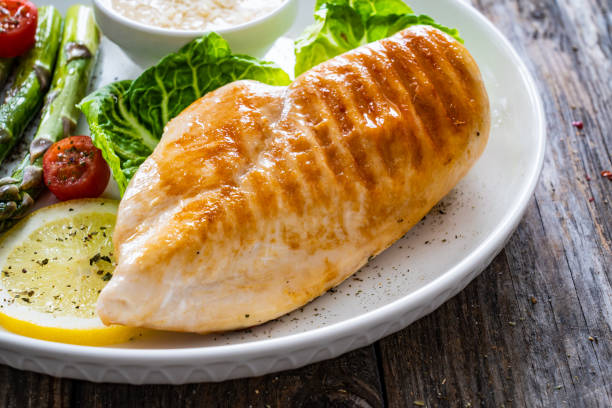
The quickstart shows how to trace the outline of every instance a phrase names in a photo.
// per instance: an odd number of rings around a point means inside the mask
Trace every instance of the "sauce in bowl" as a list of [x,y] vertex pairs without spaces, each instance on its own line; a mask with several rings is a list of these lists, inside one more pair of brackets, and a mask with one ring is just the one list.
[[190,31],[198,31],[215,30],[244,24],[271,13],[287,1],[285,0],[110,0],[109,4],[113,10],[127,18],[140,23],[161,28]]

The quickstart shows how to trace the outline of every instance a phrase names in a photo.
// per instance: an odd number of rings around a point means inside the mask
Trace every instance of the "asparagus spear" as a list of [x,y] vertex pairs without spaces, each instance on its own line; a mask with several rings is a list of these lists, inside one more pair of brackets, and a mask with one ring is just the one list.
[[71,135],[77,123],[79,115],[76,105],[85,95],[95,62],[95,57],[100,43],[100,32],[94,20],[92,10],[88,7],[76,5],[70,7],[66,15],[64,32],[57,64],[53,77],[52,85],[47,97],[40,124],[26,156],[10,177],[0,180],[0,228],[0,232],[8,228],[30,208],[44,187],[42,177],[42,157],[51,144]]
[[13,59],[11,58],[0,58],[0,89],[1,89],[10,73],[11,67],[12,67]]
[[37,111],[48,88],[56,57],[62,30],[62,19],[60,13],[52,6],[39,8],[39,17],[35,45],[21,60],[17,68],[17,76],[14,83],[7,93],[6,99],[0,107],[0,164],[9,152],[21,137],[26,127]]

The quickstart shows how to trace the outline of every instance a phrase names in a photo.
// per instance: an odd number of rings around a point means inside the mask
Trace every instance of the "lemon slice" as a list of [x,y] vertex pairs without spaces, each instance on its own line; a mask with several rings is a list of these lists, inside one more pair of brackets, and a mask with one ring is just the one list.
[[0,245],[0,325],[12,332],[33,338],[73,344],[99,346],[121,343],[142,334],[141,330],[119,326],[105,326],[96,314],[95,306],[99,293],[110,279],[114,268],[112,234],[115,224],[118,201],[103,199],[87,199],[68,201],[40,209],[18,223],[1,238]]

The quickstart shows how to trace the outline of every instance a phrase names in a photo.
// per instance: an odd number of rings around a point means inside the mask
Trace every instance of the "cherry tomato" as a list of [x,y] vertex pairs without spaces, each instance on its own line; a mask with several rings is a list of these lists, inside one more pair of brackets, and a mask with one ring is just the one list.
[[35,43],[35,36],[37,27],[38,15],[37,9],[30,1],[24,0],[0,0],[0,58],[9,58],[16,57],[23,54],[31,48]]
[[54,144],[48,149],[43,158],[43,172],[45,184],[58,199],[62,201],[79,198],[92,198],[100,196],[107,186],[110,175],[109,167],[103,158],[100,150],[94,146],[89,136],[73,136],[64,139]]

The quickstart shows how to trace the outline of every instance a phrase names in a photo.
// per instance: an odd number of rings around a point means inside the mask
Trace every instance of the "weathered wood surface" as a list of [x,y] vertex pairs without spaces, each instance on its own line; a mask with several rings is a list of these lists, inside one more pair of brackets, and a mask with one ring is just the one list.
[[[612,182],[600,176],[602,170],[612,170],[612,3],[608,0],[476,0],[472,2],[505,33],[525,60],[539,83],[548,118],[549,142],[542,178],[525,217],[515,235],[493,264],[468,288],[431,315],[381,342],[333,360],[296,370],[254,379],[177,387],[101,385],[57,379],[0,367],[0,405],[9,407],[198,406],[280,406],[318,407],[322,406],[389,407],[417,406],[550,407],[612,407]],[[582,132],[572,126],[573,121],[584,121]]]

